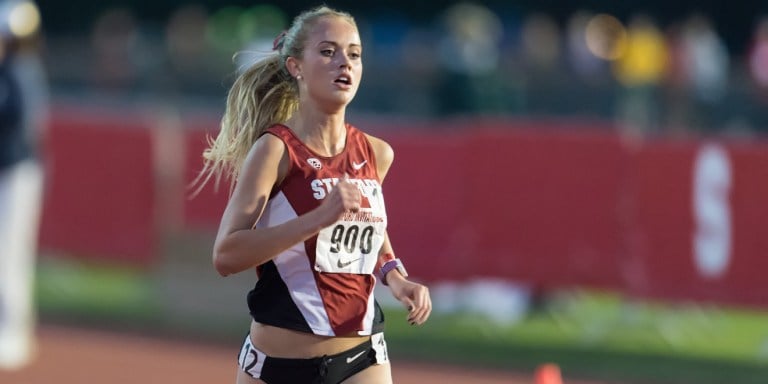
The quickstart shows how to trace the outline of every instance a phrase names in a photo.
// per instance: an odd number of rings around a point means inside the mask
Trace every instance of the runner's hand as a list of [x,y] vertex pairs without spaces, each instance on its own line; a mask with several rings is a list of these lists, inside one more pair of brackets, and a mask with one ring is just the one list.
[[427,321],[432,309],[432,305],[428,287],[408,280],[395,270],[388,274],[387,278],[387,282],[394,297],[404,304],[409,311],[407,319],[411,325],[420,325]]
[[359,211],[361,203],[361,194],[359,188],[354,184],[349,181],[346,175],[332,189],[320,206],[324,211],[326,219],[324,224],[330,225],[339,220],[343,215],[347,211],[355,212]]

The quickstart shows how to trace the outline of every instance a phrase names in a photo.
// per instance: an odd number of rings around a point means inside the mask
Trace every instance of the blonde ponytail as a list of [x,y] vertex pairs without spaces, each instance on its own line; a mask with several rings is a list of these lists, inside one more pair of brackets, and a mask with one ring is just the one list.
[[243,72],[231,87],[228,95],[226,109],[221,121],[221,129],[215,140],[208,136],[208,147],[203,153],[204,167],[194,184],[197,184],[196,194],[214,175],[216,187],[220,183],[222,175],[228,177],[232,185],[236,181],[242,164],[250,149],[266,128],[277,123],[285,123],[298,106],[298,93],[295,82],[283,68],[279,54],[275,53],[254,64]]
[[215,176],[215,187],[219,186],[222,176],[229,178],[231,187],[236,182],[241,167],[248,153],[255,142],[270,125],[286,122],[297,109],[299,101],[298,86],[285,67],[285,60],[290,56],[301,59],[309,28],[319,19],[326,16],[343,17],[355,26],[354,19],[347,13],[322,6],[305,12],[296,17],[290,29],[279,36],[275,43],[276,52],[257,62],[240,74],[231,88],[228,95],[226,109],[221,121],[221,128],[215,140],[208,136],[208,148],[203,152],[204,164],[203,169],[191,185],[196,188],[192,196],[197,194],[211,178]]

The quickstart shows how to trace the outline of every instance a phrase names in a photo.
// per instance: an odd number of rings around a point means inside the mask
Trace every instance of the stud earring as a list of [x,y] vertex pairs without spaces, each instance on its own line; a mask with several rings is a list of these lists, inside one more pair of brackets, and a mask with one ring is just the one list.
[[296,78],[297,80],[301,80],[302,78],[302,76],[301,75],[297,75]]

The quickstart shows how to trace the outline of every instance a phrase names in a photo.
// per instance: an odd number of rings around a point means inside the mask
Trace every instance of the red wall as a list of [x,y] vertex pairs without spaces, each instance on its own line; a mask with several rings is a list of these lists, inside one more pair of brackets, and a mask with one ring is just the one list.
[[90,258],[108,257],[145,265],[156,252],[156,240],[153,215],[155,208],[152,147],[150,132],[140,117],[128,119],[124,116],[105,113],[82,114],[71,111],[58,110],[51,123],[44,159],[47,173],[40,239],[42,248],[66,252],[79,257]]
[[620,231],[615,203],[600,204],[619,200],[623,162],[623,156],[617,140],[609,135],[549,133],[532,130],[511,130],[498,127],[437,137],[433,134],[400,134],[386,137],[396,150],[395,163],[384,186],[391,218],[390,230],[396,251],[409,261],[408,266],[424,277],[459,279],[475,276],[499,276],[535,280],[542,284],[573,284],[584,283],[615,286],[618,282],[616,257],[621,251]]
[[[400,124],[394,129],[371,124],[369,131],[387,140],[395,148],[395,162],[384,185],[390,219],[390,233],[397,255],[406,260],[410,273],[428,281],[488,276],[519,279],[544,287],[575,285],[607,287],[647,297],[768,305],[768,287],[761,274],[768,268],[768,141],[715,143],[725,150],[730,182],[723,194],[729,243],[726,267],[714,277],[700,273],[696,263],[693,235],[709,228],[696,221],[694,182],[695,159],[706,143],[693,139],[659,139],[628,147],[606,126],[579,127],[541,122],[486,122],[463,128],[460,121],[426,127]],[[178,222],[181,231],[214,231],[226,202],[229,185],[225,180],[217,193],[209,184],[196,199],[186,200],[184,186],[193,180],[200,168],[206,133],[216,131],[217,119],[209,117],[186,119],[177,136],[158,135],[158,122],[119,116],[59,112],[55,116],[50,143],[50,172],[41,237],[42,247],[80,255],[149,264],[157,253],[156,247],[167,223]],[[179,154],[179,164],[158,170],[159,156],[170,151]],[[178,194],[179,210],[167,209],[168,201]]]

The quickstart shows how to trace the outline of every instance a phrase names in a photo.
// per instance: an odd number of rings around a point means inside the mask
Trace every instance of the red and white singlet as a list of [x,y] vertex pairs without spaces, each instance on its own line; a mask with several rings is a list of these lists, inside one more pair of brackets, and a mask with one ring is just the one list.
[[366,136],[351,125],[347,125],[347,136],[344,151],[332,157],[320,156],[304,145],[287,126],[275,125],[265,131],[284,141],[290,160],[289,173],[272,194],[256,227],[272,227],[302,215],[319,206],[337,182],[346,177],[360,189],[362,197],[361,210],[355,213],[349,212],[340,220],[306,241],[295,245],[256,269],[260,279],[248,295],[248,303],[251,315],[255,321],[265,324],[327,336],[354,334],[368,335],[382,331],[383,316],[372,294],[376,280],[373,274],[378,262],[378,253],[384,241],[387,220],[381,186],[373,150]]

